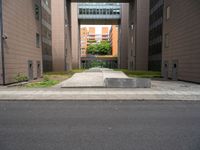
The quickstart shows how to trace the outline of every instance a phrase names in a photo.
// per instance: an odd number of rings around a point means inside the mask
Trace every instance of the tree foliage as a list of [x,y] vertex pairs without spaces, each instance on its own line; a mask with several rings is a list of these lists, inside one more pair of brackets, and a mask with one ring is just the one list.
[[98,55],[110,55],[111,53],[111,46],[109,42],[107,41],[101,41],[100,43],[96,44],[92,44],[88,46],[87,50],[87,54]]

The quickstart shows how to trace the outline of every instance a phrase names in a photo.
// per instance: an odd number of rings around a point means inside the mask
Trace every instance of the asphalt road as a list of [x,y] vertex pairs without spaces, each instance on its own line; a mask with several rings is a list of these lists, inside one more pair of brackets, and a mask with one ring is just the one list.
[[16,102],[0,102],[0,150],[200,150],[200,102],[180,102],[174,101],[170,102],[142,101],[125,101],[121,102],[117,101],[45,101],[28,101]]

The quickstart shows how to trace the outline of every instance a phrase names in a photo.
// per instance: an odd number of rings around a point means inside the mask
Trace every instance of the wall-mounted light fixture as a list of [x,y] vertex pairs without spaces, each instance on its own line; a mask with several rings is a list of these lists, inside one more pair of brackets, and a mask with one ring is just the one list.
[[2,39],[4,40],[8,39],[7,35],[5,34],[3,34]]
[[133,23],[129,25],[130,29],[133,30],[134,28],[134,24]]
[[131,30],[135,29],[134,28],[134,24],[131,24]]

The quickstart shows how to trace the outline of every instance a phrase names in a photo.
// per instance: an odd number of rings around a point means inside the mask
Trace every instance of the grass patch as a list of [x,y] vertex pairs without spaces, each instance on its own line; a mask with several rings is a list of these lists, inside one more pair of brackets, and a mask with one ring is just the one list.
[[59,83],[59,81],[55,80],[51,80],[47,81],[44,81],[32,83],[28,83],[26,86],[26,87],[31,88],[44,88],[53,86]]
[[161,72],[153,71],[130,71],[126,69],[116,69],[116,71],[120,71],[124,72],[127,76],[131,77],[146,78],[161,78]]
[[71,74],[71,76],[76,73],[79,73],[85,71],[85,69],[75,69],[73,70],[68,71],[54,72],[47,72],[43,74],[48,75],[55,75],[53,76],[57,75],[62,76],[62,75],[66,76],[70,76]]
[[73,76],[73,74],[82,72],[85,70],[83,69],[78,69],[76,70],[67,71],[57,72],[49,72],[42,74],[44,75],[43,79],[38,80],[34,81],[32,81],[32,82],[25,85],[25,87],[30,88],[46,88],[51,87]]

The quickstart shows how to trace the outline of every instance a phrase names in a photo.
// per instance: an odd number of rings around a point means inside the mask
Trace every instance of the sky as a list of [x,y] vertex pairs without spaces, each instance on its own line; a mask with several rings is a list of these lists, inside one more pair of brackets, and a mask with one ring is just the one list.
[[96,34],[101,34],[102,32],[102,27],[108,27],[110,31],[111,25],[81,25],[81,29],[83,27],[87,27],[87,28],[91,27],[95,27],[96,29]]

